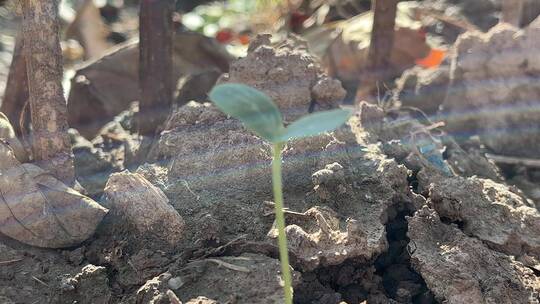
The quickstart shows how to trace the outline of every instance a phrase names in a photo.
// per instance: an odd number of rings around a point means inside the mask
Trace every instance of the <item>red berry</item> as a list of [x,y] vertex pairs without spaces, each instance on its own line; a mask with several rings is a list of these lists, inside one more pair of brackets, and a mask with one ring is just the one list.
[[230,30],[226,29],[224,29],[219,31],[218,31],[216,35],[216,39],[221,43],[227,43],[231,41],[233,37],[233,35]]

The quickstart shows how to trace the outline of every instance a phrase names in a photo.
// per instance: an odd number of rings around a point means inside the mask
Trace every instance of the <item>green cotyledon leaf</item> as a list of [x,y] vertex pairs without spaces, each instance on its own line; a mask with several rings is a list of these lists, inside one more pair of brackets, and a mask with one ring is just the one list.
[[209,94],[210,99],[221,111],[230,116],[239,119],[244,125],[248,129],[254,132],[259,136],[268,141],[275,143],[280,141],[280,137],[283,133],[285,129],[280,111],[270,97],[258,90],[246,85],[230,83],[218,85],[213,88]]
[[279,137],[279,141],[285,142],[291,139],[313,136],[325,132],[329,132],[334,130],[342,125],[348,120],[352,113],[350,110],[342,109],[335,109],[337,110],[332,110],[314,113],[303,117],[294,122],[288,126],[283,134]]

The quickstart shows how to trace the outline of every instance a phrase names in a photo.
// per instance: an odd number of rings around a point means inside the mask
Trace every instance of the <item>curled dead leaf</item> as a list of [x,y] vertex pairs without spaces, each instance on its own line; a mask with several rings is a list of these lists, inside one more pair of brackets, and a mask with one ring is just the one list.
[[32,164],[21,164],[15,157],[12,150],[7,144],[0,142],[0,232],[18,241],[35,246],[49,248],[60,248],[73,246],[82,242],[91,236],[102,219],[108,211],[91,199],[70,188],[42,169]]

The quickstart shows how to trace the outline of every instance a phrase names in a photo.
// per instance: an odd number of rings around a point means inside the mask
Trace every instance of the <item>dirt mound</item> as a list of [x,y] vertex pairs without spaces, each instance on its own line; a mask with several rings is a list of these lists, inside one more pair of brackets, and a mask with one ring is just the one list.
[[[540,130],[537,123],[540,118],[540,88],[538,84],[540,75],[539,58],[533,50],[539,46],[540,19],[537,19],[521,31],[506,24],[499,24],[486,33],[475,32],[463,34],[457,41],[450,60],[452,65],[433,70],[413,69],[406,72],[397,82],[396,95],[402,105],[415,107],[423,111],[432,121],[443,120],[447,126],[445,130],[449,136],[442,138],[446,147],[445,154],[448,162],[456,172],[464,176],[476,175],[500,181],[504,178],[511,184],[518,187],[539,206],[540,198],[538,191],[538,169],[534,167],[524,166],[519,162],[503,163],[499,169],[484,157],[484,153],[521,158],[540,159]],[[394,134],[387,138],[398,138]]]
[[[471,136],[479,135],[482,144],[486,145],[493,153],[514,156],[539,158],[540,130],[537,123],[540,117],[540,88],[539,84],[540,66],[540,59],[533,50],[540,46],[540,19],[536,19],[522,31],[507,24],[497,24],[486,33],[478,32],[467,32],[458,38],[451,54],[450,66],[444,65],[434,70],[415,68],[406,71],[397,82],[396,96],[402,105],[419,108],[431,117],[439,118],[445,121],[449,131],[460,143]],[[441,106],[443,111],[437,111]]]
[[450,303],[538,303],[538,299],[535,299],[534,290],[540,285],[540,280],[532,271],[510,257],[485,247],[480,240],[467,236],[454,226],[442,223],[435,210],[424,207],[409,219],[409,238],[414,242],[411,251],[411,259],[414,266],[424,278],[438,300]]
[[452,83],[448,96],[443,105],[449,130],[460,136],[469,136],[477,133],[485,145],[494,152],[498,154],[527,157],[539,157],[540,145],[540,130],[537,123],[540,119],[540,58],[534,50],[540,48],[540,18],[523,30],[519,30],[506,24],[499,24],[486,33],[466,33],[457,40],[450,75]]
[[[380,141],[384,152],[409,168],[412,174],[409,179],[412,190],[425,196],[427,200],[419,199],[413,207],[419,211],[409,220],[408,235],[411,240],[407,245],[412,264],[425,281],[438,300],[453,303],[501,302],[510,303],[533,301],[533,289],[538,279],[532,270],[538,267],[538,232],[540,221],[538,210],[520,191],[508,186],[498,177],[496,168],[481,154],[467,155],[456,141],[437,130],[437,126],[426,117],[404,109],[384,110],[374,105],[362,104],[359,117],[362,127],[370,133],[364,136],[368,141]],[[507,291],[508,295],[503,296],[499,293],[508,280],[516,283],[516,287]],[[487,289],[483,286],[493,281],[502,287]],[[484,255],[491,257],[482,264],[479,271],[477,264],[484,260]],[[479,178],[473,175],[482,175],[486,177],[494,173],[493,179]],[[503,267],[505,274],[499,275],[499,267]],[[456,275],[456,268],[461,272]]]
[[497,250],[519,257],[526,253],[540,258],[540,214],[532,203],[523,198],[522,194],[504,185],[489,180],[472,177],[467,179],[461,178],[446,179],[432,183],[430,187],[430,203],[440,216],[454,222],[460,223],[464,232],[468,235],[477,237]]
[[[351,259],[361,260],[368,263],[387,250],[386,225],[397,204],[413,204],[414,199],[408,188],[406,169],[383,156],[375,145],[364,151],[350,127],[345,127],[335,132],[307,139],[292,142],[285,148],[283,165],[285,192],[287,229],[293,268],[306,273],[322,267],[340,264]],[[141,166],[138,171],[153,183],[161,188],[186,222],[186,243],[215,244],[237,243],[236,239],[240,236],[247,241],[244,250],[260,252],[261,248],[273,248],[275,234],[273,222],[269,148],[266,144],[243,128],[238,121],[226,118],[213,105],[190,103],[173,114],[153,151],[156,160],[155,164]],[[371,291],[376,290],[383,287],[375,284]]]
[[346,91],[341,87],[341,83],[324,75],[317,60],[307,52],[307,43],[292,38],[274,47],[270,42],[270,35],[259,35],[250,45],[247,56],[231,63],[229,74],[224,75],[218,82],[224,82],[243,83],[254,87],[264,92],[272,98],[283,113],[285,121],[291,121],[295,118],[314,110],[335,108],[345,96]]
[[[407,196],[406,170],[392,162],[373,153],[363,152],[350,128],[346,127],[335,132],[292,142],[285,147],[283,166],[286,202],[291,212],[287,213],[289,239],[292,253],[301,269],[311,270],[321,265],[334,265],[356,256],[368,260],[385,250],[387,245],[384,230],[387,208],[401,200],[411,200]],[[187,230],[197,227],[193,234],[194,240],[229,240],[246,233],[248,239],[274,243],[266,237],[273,219],[271,209],[270,146],[246,130],[236,120],[228,118],[212,105],[189,103],[172,114],[152,154],[168,171],[164,191],[186,221]],[[252,53],[232,64],[228,81],[246,81],[272,95],[285,115],[297,115],[300,108],[305,114],[310,106],[312,96],[316,96],[318,102],[326,101],[328,105],[337,106],[337,97],[344,95],[338,82],[322,76],[314,58],[304,50],[285,43],[276,50],[266,44],[268,37],[262,36],[250,48]],[[279,71],[284,78],[263,82],[268,71]],[[155,178],[143,170],[143,174],[151,181]],[[326,86],[324,93],[319,91],[319,86]],[[269,231],[270,238],[275,237],[275,231]]]

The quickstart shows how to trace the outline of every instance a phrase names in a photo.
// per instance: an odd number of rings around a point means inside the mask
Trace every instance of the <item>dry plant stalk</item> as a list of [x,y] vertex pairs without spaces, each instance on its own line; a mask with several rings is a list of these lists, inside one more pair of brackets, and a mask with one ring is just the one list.
[[22,0],[23,19],[22,25],[26,59],[31,117],[33,129],[32,134],[32,147],[34,160],[40,164],[43,168],[68,185],[72,185],[75,179],[72,153],[68,134],[67,111],[67,106],[61,83],[63,74],[62,55],[60,45],[58,11],[58,0]]
[[372,0],[371,9],[373,12],[373,23],[367,61],[369,65],[363,74],[357,94],[357,99],[369,98],[376,88],[378,83],[384,81],[388,77],[390,70],[390,59],[394,42],[394,33],[395,21],[397,10],[397,0]]
[[173,26],[172,19],[173,5],[174,1],[168,0],[142,0],[140,4],[140,55],[139,74],[141,94],[139,107],[138,122],[139,133],[142,135],[153,136],[157,127],[164,122],[169,112],[173,96],[172,61],[173,43]]

